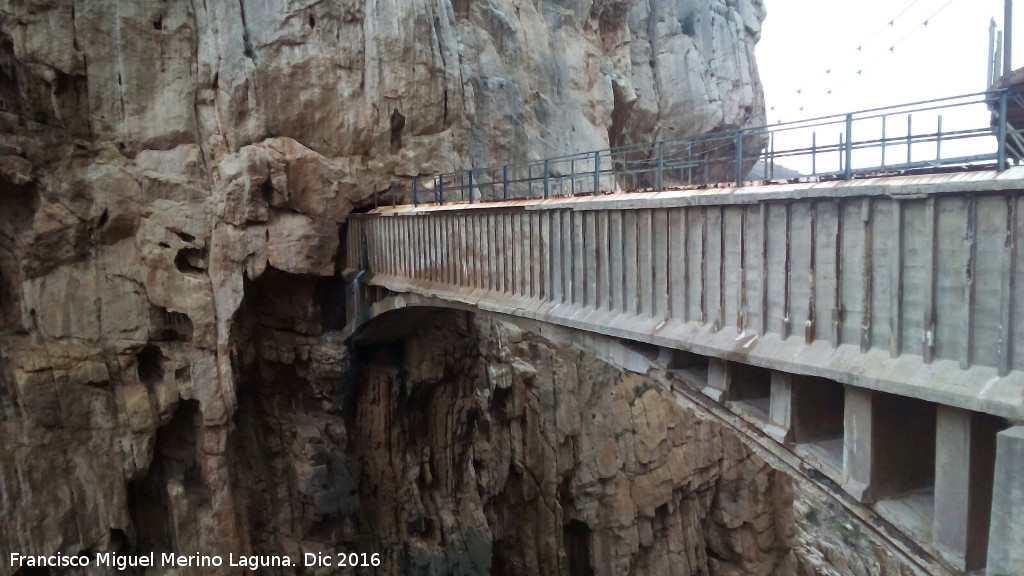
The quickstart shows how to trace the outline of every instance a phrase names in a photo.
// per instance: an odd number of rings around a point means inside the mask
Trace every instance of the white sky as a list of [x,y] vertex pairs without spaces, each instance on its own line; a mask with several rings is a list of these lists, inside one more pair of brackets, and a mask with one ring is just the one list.
[[[985,89],[989,21],[995,16],[998,28],[1002,30],[1003,0],[953,0],[923,28],[918,27],[950,0],[765,0],[767,15],[756,54],[767,103],[769,123],[954,95],[979,92]],[[1018,2],[1014,16],[1016,34],[1014,68],[1024,67],[1024,2]],[[895,43],[895,49],[891,54],[887,49]],[[887,25],[895,17],[894,26]],[[831,86],[834,93],[826,95]]]
[[[950,96],[981,92],[986,89],[990,19],[995,18],[998,32],[1003,26],[1004,0],[765,0],[767,13],[756,55],[766,100],[768,124],[784,122]],[[940,113],[943,132],[988,126],[989,112],[981,105],[913,116],[913,133],[935,132]],[[994,151],[994,137],[942,142],[942,158]],[[908,158],[907,148],[889,145],[884,163],[879,150],[854,152],[854,166],[876,166]],[[1024,67],[1024,1],[1019,1],[1015,11],[1014,69]],[[777,151],[811,145],[811,131],[778,134]],[[854,140],[880,137],[881,119],[854,122]],[[815,128],[818,146],[838,143],[843,124]],[[907,116],[889,116],[886,138],[896,138],[907,133]],[[818,172],[839,169],[836,153],[815,156]],[[913,159],[919,161],[936,157],[935,144],[914,144]],[[781,158],[779,162],[808,174],[812,169],[810,158]]]

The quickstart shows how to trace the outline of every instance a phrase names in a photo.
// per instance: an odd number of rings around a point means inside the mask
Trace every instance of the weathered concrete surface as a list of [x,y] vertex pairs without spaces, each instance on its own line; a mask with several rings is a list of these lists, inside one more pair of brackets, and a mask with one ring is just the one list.
[[[956,568],[974,570],[984,566],[990,536],[989,529],[993,489],[1004,490],[1005,486],[993,487],[998,424],[981,415],[954,408],[939,405],[937,415],[936,446],[935,505],[933,539],[937,548]],[[1002,529],[993,525],[993,531]],[[993,532],[992,536],[999,537],[999,533]]]
[[986,574],[990,576],[1014,575],[1024,573],[1024,484],[1021,480],[1024,469],[1024,427],[1018,426],[999,433],[997,437],[997,450],[990,536],[988,546],[988,561]]
[[1023,251],[1015,248],[1024,238],[1022,195],[1024,168],[997,174],[992,172],[699,191],[675,191],[473,205],[404,207],[354,219],[349,226],[347,268],[360,267],[357,247],[365,233],[371,283],[396,292],[414,292],[472,304],[476,307],[707,355],[1012,418],[1024,418],[1024,321]]

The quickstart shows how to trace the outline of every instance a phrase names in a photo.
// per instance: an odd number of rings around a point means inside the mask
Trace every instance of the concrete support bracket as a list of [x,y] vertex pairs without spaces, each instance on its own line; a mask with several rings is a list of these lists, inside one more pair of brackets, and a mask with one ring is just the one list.
[[1017,426],[999,433],[997,437],[996,459],[986,575],[991,576],[1015,576],[1024,574],[1024,426]]

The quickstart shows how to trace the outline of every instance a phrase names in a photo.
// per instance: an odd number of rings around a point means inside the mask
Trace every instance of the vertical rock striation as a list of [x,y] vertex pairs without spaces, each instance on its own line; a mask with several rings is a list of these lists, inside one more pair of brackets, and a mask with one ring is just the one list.
[[[787,554],[787,523],[774,518],[787,489],[776,473],[740,454],[726,465],[720,455],[737,448],[710,425],[682,426],[645,392],[625,405],[603,394],[633,394],[638,382],[549,352],[544,361],[572,367],[556,387],[539,357],[517,363],[464,355],[433,367],[426,357],[415,372],[418,384],[403,391],[388,367],[345,377],[348,359],[333,333],[340,325],[336,271],[340,228],[349,212],[394,176],[436,173],[475,163],[507,162],[763,122],[763,102],[752,53],[765,12],[760,0],[388,0],[220,1],[0,0],[0,517],[0,549],[32,554],[154,550],[296,552],[313,546],[387,547],[391,566],[524,572],[536,567],[585,570],[583,557],[605,558],[610,567],[705,566],[773,565]],[[716,517],[718,484],[749,473],[764,478],[755,495],[742,496],[746,512]],[[666,437],[641,446],[621,428],[659,418]],[[374,398],[436,403],[440,413],[372,404]],[[384,461],[414,449],[417,465]],[[461,552],[439,545],[458,532]],[[463,368],[485,380],[454,377]],[[398,421],[414,438],[397,438]]]
[[655,376],[621,371],[572,346],[554,343],[493,317],[448,314],[418,323],[420,329],[407,339],[357,350],[363,355],[346,417],[349,440],[348,466],[356,480],[360,520],[366,529],[353,547],[383,551],[386,573],[415,574],[723,575],[914,574],[835,504],[814,496],[801,481],[774,469],[732,429],[685,400],[677,400]]

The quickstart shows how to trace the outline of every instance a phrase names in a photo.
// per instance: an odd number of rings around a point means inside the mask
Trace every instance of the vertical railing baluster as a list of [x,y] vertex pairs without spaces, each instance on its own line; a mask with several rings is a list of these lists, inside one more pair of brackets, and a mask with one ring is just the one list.
[[941,154],[942,132],[942,116],[940,113],[937,120],[936,147],[936,164],[941,164]]
[[414,178],[412,182],[412,203],[415,208],[418,204],[418,178]]
[[438,205],[444,205],[444,186],[443,175],[439,175],[438,180],[437,192],[438,196]]
[[838,140],[839,142],[838,150],[839,156],[839,172],[844,172],[844,151],[845,149],[844,134],[840,131]]
[[575,168],[575,157],[571,161],[571,169],[570,184],[570,188],[571,196],[575,197],[575,175],[576,177]]
[[887,115],[883,114],[881,118],[882,122],[881,150],[881,166],[884,170],[886,164],[885,160],[886,144],[887,139],[886,134],[886,125]]
[[812,132],[812,176],[817,176],[816,165],[816,132]]
[[504,164],[503,169],[503,200],[508,201],[508,166]]
[[549,169],[549,160],[545,158],[544,163],[544,173],[543,177],[544,189],[544,199],[548,199],[550,190]]
[[593,184],[593,195],[597,196],[600,191],[600,151],[594,151],[594,161]]
[[469,204],[473,204],[474,200],[474,172],[472,168],[467,171],[468,179],[468,198]]
[[533,179],[532,172],[533,164],[529,162],[528,166],[528,176],[527,180],[528,184],[528,193],[527,198],[532,198],[533,196],[532,192],[533,186]]
[[1006,169],[1007,149],[1006,151],[1007,128],[1007,98],[1008,92],[1005,88],[1000,91],[999,102],[999,115],[997,141],[998,150],[997,155],[997,170],[1001,171]]
[[693,142],[690,140],[687,144],[687,184],[692,186],[693,182]]
[[908,113],[907,120],[907,134],[906,138],[907,144],[907,160],[906,162],[908,166],[912,163],[912,153],[911,155],[912,147],[912,114]]
[[394,209],[397,205],[397,183],[394,181],[391,182],[391,188],[392,206]]
[[743,129],[736,130],[736,186],[743,186]]
[[664,163],[664,141],[659,141],[657,147],[658,152],[657,163],[656,187],[659,192],[664,189],[663,183]]
[[846,114],[846,136],[845,159],[845,165],[844,180],[852,180],[852,146],[853,148],[852,131],[853,119],[852,114]]

